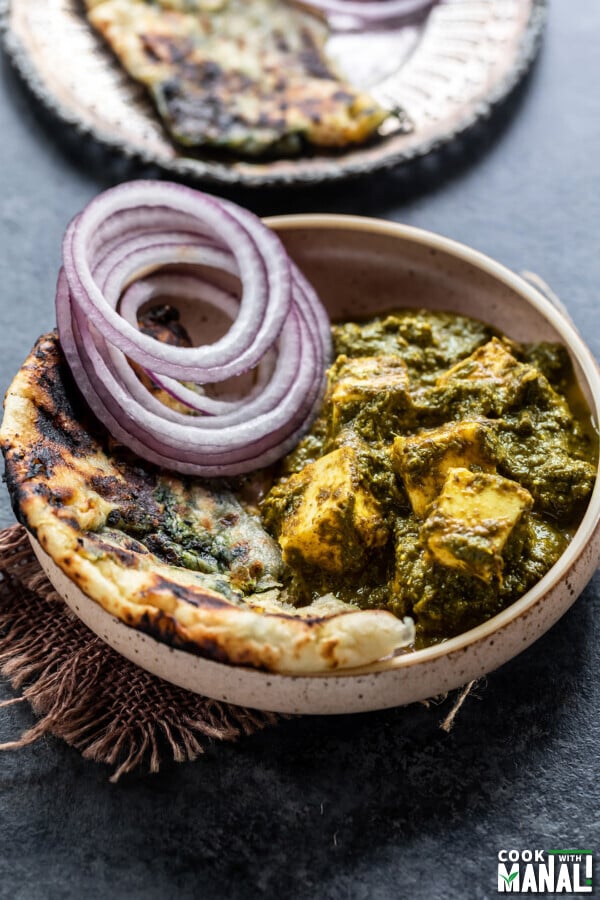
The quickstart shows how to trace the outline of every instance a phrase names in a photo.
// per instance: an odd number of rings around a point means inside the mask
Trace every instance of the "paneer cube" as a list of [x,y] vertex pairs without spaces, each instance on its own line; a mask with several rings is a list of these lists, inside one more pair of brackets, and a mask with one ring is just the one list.
[[412,406],[409,393],[409,380],[407,367],[400,357],[394,356],[381,356],[349,358],[345,356],[339,356],[329,373],[329,388],[327,398],[330,404],[330,418],[332,433],[337,434],[340,429],[359,414],[380,417],[395,413],[401,413]]
[[429,506],[442,490],[449,469],[461,467],[477,471],[496,472],[494,453],[494,437],[489,427],[478,421],[455,422],[408,437],[398,436],[394,441],[391,452],[392,467],[402,477],[414,514],[423,519]]
[[441,493],[434,503],[421,531],[421,537],[431,558],[443,566],[465,572],[489,583],[495,578],[501,581],[504,561],[502,554],[511,533],[524,514],[534,505],[530,493],[515,482],[494,474],[474,473],[465,468],[454,468],[449,470]]
[[338,574],[363,568],[368,552],[387,543],[388,530],[377,502],[365,486],[365,475],[356,449],[344,446],[313,462],[288,480],[287,485],[296,498],[292,508],[283,518],[279,540],[285,561],[290,564],[304,563]]
[[436,381],[438,400],[453,412],[453,418],[481,416],[499,418],[510,408],[520,403],[537,384],[539,390],[540,380],[546,381],[533,366],[519,362],[496,337],[440,375]]
[[492,381],[498,384],[511,382],[518,371],[528,368],[525,364],[521,363],[510,353],[502,342],[494,337],[491,341],[480,347],[468,357],[460,361],[437,378],[437,386],[443,386],[451,380],[466,380],[473,381],[477,380]]

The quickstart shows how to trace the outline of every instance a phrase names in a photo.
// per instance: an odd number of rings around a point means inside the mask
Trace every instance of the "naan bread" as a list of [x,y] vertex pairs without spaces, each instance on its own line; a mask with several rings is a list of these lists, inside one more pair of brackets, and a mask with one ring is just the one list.
[[89,22],[103,36],[129,74],[147,87],[173,140],[187,147],[212,147],[252,156],[264,154],[283,155],[297,153],[307,144],[319,147],[342,147],[367,140],[389,114],[367,95],[340,79],[325,56],[326,28],[318,21],[281,0],[86,0]]
[[282,562],[278,546],[255,517],[249,514],[225,484],[177,477],[144,464],[115,443],[89,413],[70,376],[55,333],[41,337],[7,392],[0,438],[6,462],[7,481],[15,513],[60,568],[80,589],[118,619],[173,645],[222,662],[259,667],[278,672],[311,673],[365,664],[388,654],[412,640],[412,628],[385,611],[361,611],[330,596],[300,610],[278,601]]

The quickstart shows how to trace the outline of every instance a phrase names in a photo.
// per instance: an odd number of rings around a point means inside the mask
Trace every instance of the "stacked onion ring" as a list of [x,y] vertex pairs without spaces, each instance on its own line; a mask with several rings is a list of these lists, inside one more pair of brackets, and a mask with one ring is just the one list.
[[357,27],[380,26],[409,19],[423,12],[435,4],[436,0],[295,0],[298,4],[340,22],[348,21]]
[[[98,196],[70,223],[63,242],[63,264],[58,281],[56,303],[60,341],[74,378],[93,412],[119,441],[150,462],[182,473],[207,477],[237,475],[269,465],[290,450],[309,427],[320,405],[330,352],[330,322],[315,292],[287,255],[278,237],[251,213],[231,203],[179,185],[162,182],[138,181],[118,186]],[[226,335],[210,344],[188,348],[166,344],[139,330],[138,311],[156,297],[179,297],[214,307],[233,321]],[[201,387],[222,382],[254,369],[255,383],[244,398],[210,397]],[[131,364],[143,369],[152,380],[189,409],[189,414],[164,403],[139,378]],[[219,285],[214,271],[236,276],[241,286],[239,298]],[[164,266],[177,266],[175,271],[159,273]]]

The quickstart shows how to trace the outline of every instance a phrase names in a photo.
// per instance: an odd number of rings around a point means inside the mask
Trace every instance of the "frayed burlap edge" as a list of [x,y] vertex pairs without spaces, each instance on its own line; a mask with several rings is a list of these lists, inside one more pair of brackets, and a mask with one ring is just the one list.
[[25,529],[17,524],[0,534],[0,671],[22,695],[1,705],[5,707],[26,699],[40,719],[17,740],[0,744],[0,750],[18,749],[52,733],[80,751],[84,758],[116,767],[111,779],[116,782],[123,774],[142,768],[156,773],[166,761],[193,761],[204,751],[207,740],[232,741],[278,722],[279,715],[224,704],[178,688],[137,667],[111,649],[75,618],[53,589],[33,555]]
[[[24,528],[18,524],[0,532],[0,671],[22,695],[0,704],[3,708],[26,700],[40,720],[17,739],[0,744],[0,750],[20,749],[51,733],[80,751],[84,758],[114,767],[110,781],[116,782],[123,775],[140,769],[155,773],[167,762],[193,761],[204,752],[208,740],[233,741],[279,722],[281,715],[228,705],[192,693],[157,678],[119,655],[90,631],[71,612],[51,586],[35,557]],[[461,689],[439,727],[448,732],[468,695],[472,694],[475,681]],[[423,702],[427,706],[436,706],[447,699],[448,694]]]

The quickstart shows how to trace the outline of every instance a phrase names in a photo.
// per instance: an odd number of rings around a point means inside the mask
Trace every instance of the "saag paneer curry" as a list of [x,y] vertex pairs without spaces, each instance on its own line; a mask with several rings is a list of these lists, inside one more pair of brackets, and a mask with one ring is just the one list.
[[496,614],[534,585],[560,557],[580,520],[595,480],[597,450],[595,434],[581,407],[566,400],[577,396],[568,354],[560,344],[516,344],[479,321],[454,314],[405,310],[366,322],[334,325],[336,359],[328,374],[328,386],[321,415],[310,432],[284,461],[281,476],[260,505],[264,524],[279,541],[287,569],[284,597],[299,606],[328,594],[363,608],[383,608],[415,620],[418,646],[426,646],[466,630]]

